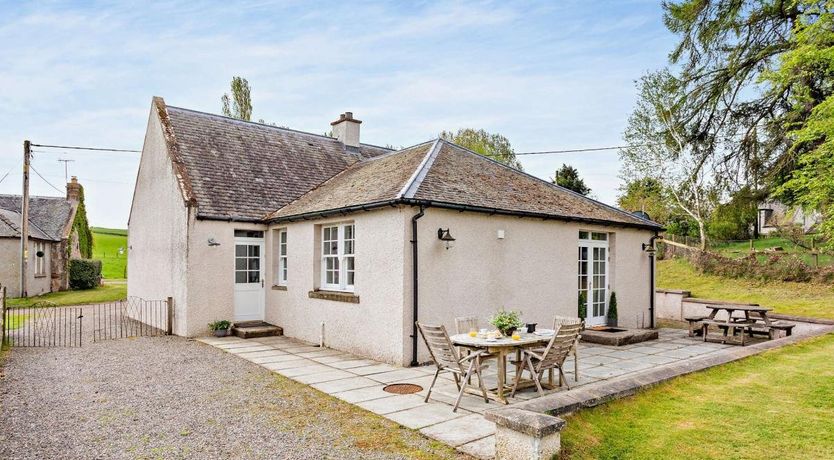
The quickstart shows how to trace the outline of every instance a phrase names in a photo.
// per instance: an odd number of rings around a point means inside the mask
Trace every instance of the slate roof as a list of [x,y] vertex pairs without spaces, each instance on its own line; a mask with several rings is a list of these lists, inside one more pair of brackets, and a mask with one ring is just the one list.
[[348,149],[337,139],[263,124],[248,122],[167,105],[167,118],[174,136],[175,160],[181,162],[184,170],[181,181],[197,204],[197,216],[202,218],[259,221],[267,214],[286,205],[360,160],[369,159],[392,151],[386,148],[364,144],[355,152]]
[[[60,241],[64,236],[64,232],[72,215],[72,205],[63,197],[48,197],[32,196],[29,201],[30,223],[30,234],[32,238],[55,241]],[[21,212],[21,195],[0,195],[0,237],[20,237]]]
[[420,165],[435,143],[429,142],[355,164],[308,193],[269,216],[271,218],[277,218],[389,201],[394,200],[401,196],[402,189]]
[[154,103],[161,120],[169,151],[185,200],[197,205],[197,216],[205,219],[250,221],[283,220],[320,216],[326,213],[397,204],[420,204],[478,211],[660,229],[660,225],[508,167],[444,140],[439,139],[397,151],[364,143],[357,149],[350,149],[334,138],[169,106],[156,97]]
[[400,203],[422,204],[503,214],[524,215],[607,224],[612,223],[654,229],[661,228],[658,224],[594,200],[511,168],[444,140],[438,139],[377,158],[357,163],[288,205],[269,215],[267,219],[282,220],[319,215],[334,210]]

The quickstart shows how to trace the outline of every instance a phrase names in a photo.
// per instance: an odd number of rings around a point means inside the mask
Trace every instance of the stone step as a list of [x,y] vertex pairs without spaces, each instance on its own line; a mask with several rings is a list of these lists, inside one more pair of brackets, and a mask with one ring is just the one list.
[[262,321],[247,321],[235,323],[232,329],[232,334],[236,336],[244,339],[277,336],[282,336],[283,332],[282,328]]

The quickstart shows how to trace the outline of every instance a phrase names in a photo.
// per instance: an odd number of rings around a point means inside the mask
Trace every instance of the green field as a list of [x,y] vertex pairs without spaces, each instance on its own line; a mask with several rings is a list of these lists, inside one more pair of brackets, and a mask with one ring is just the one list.
[[54,292],[38,296],[26,298],[12,298],[7,300],[7,306],[28,306],[41,301],[47,301],[52,302],[59,306],[89,304],[107,302],[117,300],[126,299],[126,294],[127,284],[123,282],[107,284],[93,289],[83,290],[71,290]]
[[[766,261],[770,254],[794,254],[798,256],[807,264],[814,266],[814,260],[808,249],[798,246],[789,240],[782,238],[775,237],[773,238],[752,239],[754,251],[765,251],[769,249],[779,247],[783,251],[773,252],[758,253],[757,258],[761,261]],[[728,257],[737,258],[747,256],[750,252],[750,241],[735,241],[733,242],[710,242],[709,249],[713,251]],[[820,254],[818,257],[818,262],[820,266],[834,264],[834,255],[828,254]],[[811,247],[811,236],[807,236],[805,245]]]
[[776,313],[823,318],[834,319],[834,286],[823,284],[774,281],[765,282],[746,279],[732,279],[711,275],[698,273],[686,259],[676,259],[657,261],[657,287],[663,289],[680,289],[690,291],[693,297],[754,303],[773,308]]
[[[93,258],[102,261],[102,276],[106,279],[126,279],[127,255],[127,230],[123,229],[111,229],[96,227],[92,227],[93,237]],[[120,247],[123,251],[120,255],[119,251]]]
[[771,459],[834,458],[834,359],[834,335],[829,335],[682,377],[631,397],[579,412],[567,419],[567,426],[562,433],[563,458],[578,459]]

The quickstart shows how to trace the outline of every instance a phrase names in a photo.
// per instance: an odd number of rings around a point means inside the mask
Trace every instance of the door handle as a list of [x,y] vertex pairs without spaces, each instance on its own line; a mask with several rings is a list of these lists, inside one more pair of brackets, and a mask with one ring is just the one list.
[[264,287],[264,281],[265,280],[261,279],[261,286]]

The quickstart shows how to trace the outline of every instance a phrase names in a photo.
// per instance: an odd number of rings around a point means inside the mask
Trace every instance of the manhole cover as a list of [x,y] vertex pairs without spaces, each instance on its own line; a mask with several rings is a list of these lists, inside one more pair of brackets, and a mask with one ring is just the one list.
[[383,390],[390,393],[399,394],[411,394],[419,392],[423,389],[421,386],[415,384],[403,383],[398,383],[394,384],[391,384],[384,387]]

